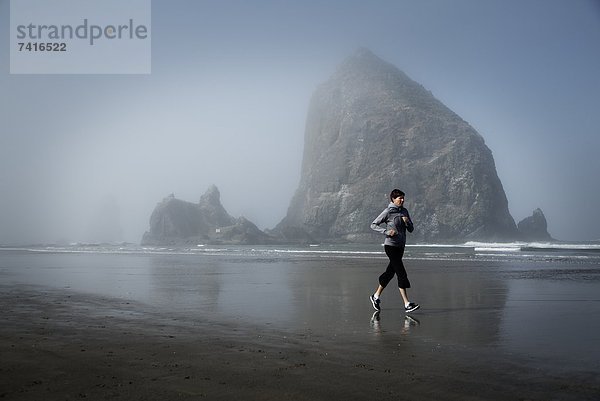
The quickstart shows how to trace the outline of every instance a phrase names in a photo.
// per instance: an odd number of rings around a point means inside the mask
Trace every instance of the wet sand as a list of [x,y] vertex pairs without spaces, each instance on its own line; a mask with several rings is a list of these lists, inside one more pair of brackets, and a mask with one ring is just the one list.
[[[0,329],[0,399],[13,400],[120,399],[124,400],[227,399],[280,400],[380,399],[469,400],[593,400],[600,396],[600,382],[594,333],[598,323],[597,280],[560,280],[554,268],[492,266],[483,273],[480,266],[443,262],[407,261],[415,298],[424,307],[406,319],[395,290],[385,291],[382,312],[374,317],[367,297],[383,260],[220,260],[218,270],[188,269],[199,262],[166,258],[153,265],[150,295],[126,285],[123,295],[89,291],[73,282],[36,282],[33,273],[26,278],[3,264],[0,298],[3,314]],[[570,296],[587,302],[588,321],[577,321],[579,315],[562,311],[557,305],[568,303]],[[567,347],[567,354],[555,348],[569,332],[580,340],[581,347]],[[60,270],[69,263],[56,264],[48,256],[32,273],[51,266]],[[554,317],[549,327],[540,326],[550,312]],[[126,274],[136,278],[148,269],[141,268]],[[186,295],[189,286],[206,290]],[[565,334],[558,331],[570,315]],[[99,264],[120,264],[110,257]],[[167,297],[158,288],[168,288]],[[243,288],[247,295],[236,298]]]

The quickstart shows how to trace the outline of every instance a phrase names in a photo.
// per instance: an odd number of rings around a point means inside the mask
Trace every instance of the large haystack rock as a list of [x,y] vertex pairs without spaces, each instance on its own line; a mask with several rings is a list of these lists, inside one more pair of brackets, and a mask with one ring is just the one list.
[[272,232],[291,241],[369,241],[373,239],[369,224],[387,204],[389,191],[397,187],[408,193],[405,205],[411,212],[416,228],[411,240],[430,241],[457,241],[469,239],[489,240],[510,239],[518,235],[515,223],[508,210],[507,199],[496,171],[492,154],[481,136],[468,124],[400,70],[365,49],[361,49],[345,61],[328,81],[319,86],[311,100],[306,125],[301,182],[291,202],[287,215]]

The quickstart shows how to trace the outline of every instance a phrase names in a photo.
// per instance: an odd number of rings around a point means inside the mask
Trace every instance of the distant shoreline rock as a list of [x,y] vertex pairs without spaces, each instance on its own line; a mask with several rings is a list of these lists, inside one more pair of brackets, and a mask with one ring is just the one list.
[[177,199],[172,195],[162,200],[155,208],[150,218],[150,230],[145,233],[141,241],[141,245],[161,245],[238,244],[254,245],[271,243],[275,240],[262,231],[253,223],[243,217],[235,218],[228,214],[220,202],[220,193],[217,187],[213,185],[206,192],[197,204]]
[[523,239],[529,241],[555,241],[547,231],[547,222],[543,212],[539,207],[533,211],[532,215],[520,221],[517,226],[522,238]]

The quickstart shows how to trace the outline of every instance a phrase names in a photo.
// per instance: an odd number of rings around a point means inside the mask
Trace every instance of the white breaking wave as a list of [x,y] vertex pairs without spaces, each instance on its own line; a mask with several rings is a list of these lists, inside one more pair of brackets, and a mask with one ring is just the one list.
[[499,251],[508,252],[512,251],[516,252],[521,250],[521,247],[528,245],[526,242],[492,243],[470,241],[465,243],[466,246],[470,246],[474,247],[476,251]]
[[600,250],[600,244],[593,244],[571,243],[559,243],[537,242],[533,242],[526,245],[527,248],[547,249],[568,250]]
[[534,250],[544,250],[587,251],[600,251],[600,244],[594,243],[589,244],[583,243],[566,243],[544,242],[521,242],[499,243],[491,243],[471,241],[466,243],[463,245],[474,247],[476,251],[501,252],[517,252],[525,250],[529,251]]

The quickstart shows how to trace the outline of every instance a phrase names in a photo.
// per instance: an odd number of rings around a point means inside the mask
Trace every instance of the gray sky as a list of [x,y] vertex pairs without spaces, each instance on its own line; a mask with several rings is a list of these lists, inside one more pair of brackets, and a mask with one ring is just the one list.
[[283,218],[299,179],[305,120],[309,99],[316,86],[330,77],[338,64],[361,45],[400,68],[479,131],[492,151],[508,200],[511,213],[517,222],[539,207],[544,211],[553,237],[565,240],[600,239],[600,215],[595,204],[600,198],[600,131],[600,2],[596,0],[526,0],[494,1],[464,0],[326,1],[152,1],[152,75],[9,75],[9,0],[0,0],[0,192],[0,244],[96,240],[102,225],[118,210],[124,241],[139,242],[155,204],[172,192],[180,199],[196,202],[211,184],[219,186],[224,207],[234,216],[244,215],[262,228],[272,228]]

